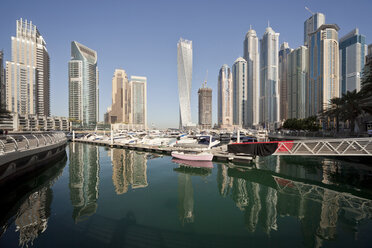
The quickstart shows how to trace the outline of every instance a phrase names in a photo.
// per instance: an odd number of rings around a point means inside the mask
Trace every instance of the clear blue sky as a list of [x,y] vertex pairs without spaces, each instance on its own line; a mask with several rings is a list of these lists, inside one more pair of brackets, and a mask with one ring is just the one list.
[[129,75],[148,76],[148,124],[154,123],[156,127],[177,127],[179,122],[177,75],[177,43],[180,37],[193,41],[193,69],[191,106],[193,121],[197,123],[197,92],[208,70],[208,86],[213,89],[213,122],[216,123],[217,109],[217,80],[219,68],[224,64],[232,65],[236,58],[243,55],[243,40],[251,24],[261,39],[269,20],[273,29],[280,34],[280,42],[289,42],[290,47],[295,48],[303,43],[303,23],[311,15],[303,8],[307,6],[314,12],[321,12],[325,14],[327,23],[337,23],[340,27],[339,36],[342,36],[356,27],[366,36],[368,44],[372,42],[372,0],[348,0],[328,1],[324,0],[260,1],[236,0],[222,1],[218,0],[150,1],[139,0],[127,1],[92,0],[80,1],[62,0],[58,1],[44,0],[2,0],[0,4],[0,48],[4,49],[6,59],[10,61],[11,43],[10,37],[16,34],[16,20],[20,18],[30,20],[36,25],[46,41],[51,60],[51,114],[59,116],[68,116],[68,83],[67,64],[70,58],[70,42],[75,40],[97,51],[98,56],[100,99],[100,120],[103,120],[103,114],[111,104],[111,81],[115,68],[124,68]]

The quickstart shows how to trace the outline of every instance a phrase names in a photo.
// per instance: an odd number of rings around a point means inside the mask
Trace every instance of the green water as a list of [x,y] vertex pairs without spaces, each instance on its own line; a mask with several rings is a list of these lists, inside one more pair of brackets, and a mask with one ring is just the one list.
[[48,166],[46,170],[33,179],[20,182],[19,186],[2,192],[2,203],[0,247],[188,247],[370,247],[372,243],[372,168],[364,164],[324,158],[271,156],[260,160],[250,166],[238,167],[231,164],[213,163],[213,168],[192,168],[173,162],[171,157],[120,149],[112,149],[70,142],[66,149],[66,158]]

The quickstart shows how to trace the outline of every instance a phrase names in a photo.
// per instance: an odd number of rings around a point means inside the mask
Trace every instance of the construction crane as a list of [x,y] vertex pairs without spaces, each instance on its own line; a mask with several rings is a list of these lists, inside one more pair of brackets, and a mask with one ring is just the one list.
[[311,15],[315,15],[314,14],[306,5],[305,8],[310,14],[311,12]]
[[206,73],[205,80],[204,78],[203,88],[205,88],[207,83],[208,71],[207,69]]

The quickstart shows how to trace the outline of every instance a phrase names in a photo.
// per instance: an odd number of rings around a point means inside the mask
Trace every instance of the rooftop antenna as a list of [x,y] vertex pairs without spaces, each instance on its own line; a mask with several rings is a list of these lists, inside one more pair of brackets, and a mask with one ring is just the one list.
[[314,15],[314,14],[309,8],[305,6],[305,9],[310,13],[312,14],[310,15]]
[[250,30],[252,30],[252,25],[250,23]]
[[270,23],[268,19],[268,27],[270,27]]

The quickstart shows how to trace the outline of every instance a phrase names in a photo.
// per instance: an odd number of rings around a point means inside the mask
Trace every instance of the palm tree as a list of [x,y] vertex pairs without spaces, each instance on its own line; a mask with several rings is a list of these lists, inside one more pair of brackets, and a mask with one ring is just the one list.
[[361,105],[360,104],[360,97],[361,99],[360,93],[357,93],[355,89],[354,91],[349,91],[342,95],[343,103],[342,107],[341,108],[341,116],[344,121],[349,121],[350,123],[350,127],[352,133],[354,131],[355,123],[356,119],[357,121],[357,117],[363,113],[363,109]]
[[326,118],[336,118],[336,131],[338,134],[339,130],[339,123],[340,117],[343,111],[344,99],[342,98],[334,97],[336,98],[332,98],[329,103],[328,108],[324,110],[320,115]]
[[362,85],[360,93],[360,105],[365,112],[372,115],[372,60],[369,60],[365,65],[363,72],[361,83]]

